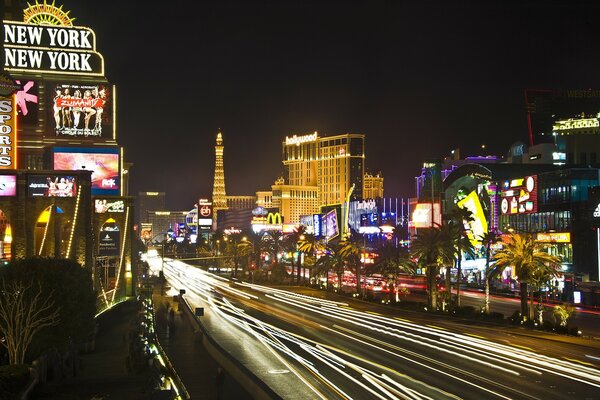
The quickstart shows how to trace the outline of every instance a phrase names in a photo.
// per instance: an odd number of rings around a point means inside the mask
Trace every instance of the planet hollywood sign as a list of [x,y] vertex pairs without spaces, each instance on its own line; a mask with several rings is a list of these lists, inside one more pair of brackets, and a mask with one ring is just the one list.
[[32,71],[50,73],[80,74],[104,76],[104,64],[102,55],[96,51],[96,41],[94,31],[86,27],[49,26],[11,21],[3,21],[3,47],[4,69],[13,72],[23,72]]
[[314,142],[317,141],[318,137],[317,131],[312,134],[304,135],[303,136],[293,135],[292,137],[286,136],[285,140],[285,144],[289,146],[290,145],[296,145],[298,146],[304,143]]

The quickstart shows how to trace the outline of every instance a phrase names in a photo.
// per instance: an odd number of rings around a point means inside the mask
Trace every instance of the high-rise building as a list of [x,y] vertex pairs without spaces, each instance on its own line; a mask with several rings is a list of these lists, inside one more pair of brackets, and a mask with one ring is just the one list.
[[374,175],[368,174],[370,173],[365,173],[363,183],[363,199],[370,199],[383,198],[384,192],[384,179],[381,173],[378,173]]
[[137,198],[136,219],[136,223],[148,223],[147,216],[149,211],[165,210],[166,206],[166,197],[165,192],[139,192]]
[[273,192],[271,191],[257,191],[256,194],[256,199],[257,197],[256,203],[257,207],[270,208],[274,207],[273,206]]
[[350,200],[358,200],[363,198],[364,151],[365,134],[347,134],[319,138],[318,182],[321,205],[338,204],[345,202],[352,187],[353,189],[350,196]]
[[571,165],[588,165],[597,166],[600,161],[600,114],[590,117],[583,115],[578,118],[570,118],[561,120],[557,120],[553,126],[553,136],[556,150],[553,154],[553,158],[562,160]]
[[365,135],[348,133],[334,136],[319,137],[318,132],[301,136],[295,135],[286,137],[282,144],[285,175],[289,186],[316,186],[319,194],[319,205],[338,204],[345,202],[350,191],[350,200],[363,199],[364,152]]
[[162,209],[164,210],[150,210],[146,212],[145,220],[152,226],[152,236],[156,239],[161,242],[169,230],[173,230],[173,234],[177,235],[178,227],[182,224],[186,224],[186,218],[189,212],[190,211],[169,211]]
[[230,209],[252,209],[256,207],[257,197],[253,196],[241,195],[243,196],[226,196],[227,208]]
[[213,214],[216,218],[217,211],[221,209],[227,209],[227,199],[225,187],[224,166],[224,158],[223,160],[224,148],[222,134],[219,130],[216,138],[215,155],[215,166],[213,188],[212,198],[213,208]]
[[315,186],[303,185],[291,185],[285,184],[284,178],[278,178],[272,186],[272,207],[278,208],[280,213],[283,217],[285,223],[296,224],[300,223],[301,216],[310,215],[319,212],[319,203],[318,188]]

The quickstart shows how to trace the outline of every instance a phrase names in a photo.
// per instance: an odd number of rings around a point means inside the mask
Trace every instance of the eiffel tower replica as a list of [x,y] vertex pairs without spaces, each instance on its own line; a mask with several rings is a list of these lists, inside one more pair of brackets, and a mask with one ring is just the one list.
[[219,130],[216,138],[215,155],[215,167],[212,198],[213,210],[213,230],[216,230],[216,225],[217,211],[219,210],[228,209],[227,205],[225,185],[224,166],[223,156],[224,150],[222,135],[221,131]]

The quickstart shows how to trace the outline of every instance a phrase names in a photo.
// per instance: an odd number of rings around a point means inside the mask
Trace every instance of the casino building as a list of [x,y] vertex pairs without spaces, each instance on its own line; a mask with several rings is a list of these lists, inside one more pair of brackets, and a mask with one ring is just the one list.
[[123,149],[118,145],[116,133],[117,89],[104,75],[104,59],[97,49],[96,36],[92,29],[74,25],[69,13],[51,3],[37,1],[23,10],[21,21],[13,11],[13,20],[3,20],[3,79],[14,81],[19,87],[15,92],[1,100],[10,103],[12,111],[11,134],[2,140],[6,147],[0,146],[0,205],[1,215],[0,232],[5,258],[39,255],[72,258],[91,270],[102,307],[106,307],[123,296],[133,294],[135,283],[132,267],[136,263],[132,258],[134,208],[132,198],[127,196],[123,177],[130,165],[123,161]]
[[318,132],[301,136],[295,135],[286,137],[282,144],[283,162],[285,172],[284,177],[288,185],[295,186],[316,186],[318,189],[320,205],[340,204],[346,201],[351,188],[353,189],[350,195],[351,200],[362,199],[365,151],[365,135],[348,133],[340,135],[319,137]]
[[[477,248],[481,250],[481,243],[476,239],[486,232],[496,230],[502,234],[517,233],[529,233],[534,235],[537,241],[547,244],[548,253],[561,257],[564,277],[556,282],[566,299],[572,297],[574,290],[573,282],[598,281],[600,271],[598,260],[598,236],[593,224],[593,204],[590,200],[589,189],[600,184],[600,171],[596,168],[585,168],[574,166],[560,166],[544,164],[509,164],[505,163],[481,164],[463,164],[454,170],[443,180],[442,207],[444,215],[449,215],[455,207],[468,209],[475,219],[468,223],[468,235]],[[463,267],[468,273],[481,274],[485,264],[483,252],[477,260],[463,260]],[[506,283],[511,280],[511,274],[503,276]]]

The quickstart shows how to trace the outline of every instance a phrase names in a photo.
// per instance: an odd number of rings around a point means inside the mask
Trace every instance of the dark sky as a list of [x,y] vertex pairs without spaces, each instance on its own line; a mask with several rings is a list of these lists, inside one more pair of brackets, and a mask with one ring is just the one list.
[[92,27],[96,32],[98,49],[104,55],[107,78],[118,86],[118,142],[125,147],[126,160],[134,163],[130,191],[166,191],[170,209],[190,209],[197,198],[212,193],[215,134],[221,127],[225,142],[225,172],[228,194],[250,194],[268,188],[281,171],[281,142],[286,135],[318,131],[323,135],[351,132],[366,133],[366,169],[384,174],[386,195],[413,196],[414,178],[425,158],[445,156],[452,148],[461,147],[463,155],[473,155],[484,142],[490,153],[505,154],[512,142],[527,139],[524,98],[524,88],[600,88],[600,53],[597,46],[600,30],[597,22],[600,6],[592,2],[565,2],[449,1],[434,2],[370,1],[179,1],[149,2],[116,0],[92,1],[63,0],[61,4],[76,18],[75,24]]

